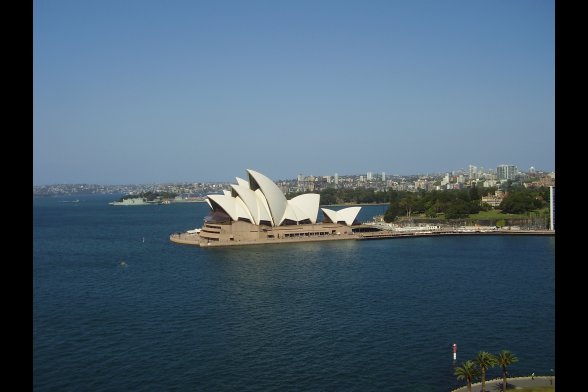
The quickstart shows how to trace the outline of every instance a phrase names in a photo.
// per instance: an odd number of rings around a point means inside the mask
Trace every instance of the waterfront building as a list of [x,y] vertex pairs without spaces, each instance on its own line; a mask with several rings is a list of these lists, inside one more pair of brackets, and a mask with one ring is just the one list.
[[208,195],[206,200],[212,211],[205,217],[203,227],[170,237],[173,242],[203,246],[217,246],[243,244],[277,242],[294,239],[299,240],[342,239],[353,234],[353,226],[361,225],[356,219],[361,207],[350,207],[335,211],[330,209],[322,208],[324,216],[323,222],[317,222],[320,200],[320,195],[315,193],[306,193],[288,200],[280,188],[266,176],[253,170],[247,170],[248,180],[236,177],[237,184],[230,184],[231,189],[219,194]]

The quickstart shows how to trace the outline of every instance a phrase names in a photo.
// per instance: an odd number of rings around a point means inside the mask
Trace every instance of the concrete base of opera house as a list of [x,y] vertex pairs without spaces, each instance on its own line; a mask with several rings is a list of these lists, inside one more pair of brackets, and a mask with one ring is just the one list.
[[276,227],[260,226],[245,222],[233,222],[229,224],[205,224],[198,233],[175,233],[170,236],[170,241],[180,244],[193,245],[204,247],[240,245],[302,242],[358,239],[358,235],[354,233],[352,227],[340,224],[328,223],[289,225]]
[[354,234],[320,236],[312,237],[302,237],[280,238],[253,240],[241,240],[226,242],[213,242],[203,241],[198,234],[180,233],[177,233],[170,235],[170,241],[178,244],[189,245],[193,245],[203,247],[216,247],[233,246],[246,245],[267,244],[290,243],[310,242],[319,241],[348,240],[352,240],[359,239],[358,235]]

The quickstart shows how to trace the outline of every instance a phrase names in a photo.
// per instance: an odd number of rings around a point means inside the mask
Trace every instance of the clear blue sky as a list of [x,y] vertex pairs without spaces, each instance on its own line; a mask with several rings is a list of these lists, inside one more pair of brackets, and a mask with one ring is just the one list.
[[248,1],[38,0],[34,2],[33,43],[33,184],[78,183],[114,184],[189,181],[232,181],[249,167],[276,179],[307,175],[360,174],[368,171],[395,174],[429,173],[456,170],[471,164],[491,168],[504,163],[550,171],[555,169],[554,0],[466,0]]

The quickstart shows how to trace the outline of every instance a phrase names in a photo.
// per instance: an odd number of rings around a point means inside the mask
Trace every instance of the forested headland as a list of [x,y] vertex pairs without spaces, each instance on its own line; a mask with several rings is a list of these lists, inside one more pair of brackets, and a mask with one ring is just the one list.
[[[353,204],[389,204],[384,214],[384,221],[389,222],[408,220],[428,222],[466,219],[493,222],[499,225],[505,225],[504,219],[516,220],[529,219],[544,221],[549,215],[549,199],[550,195],[548,187],[526,188],[522,186],[511,186],[505,190],[505,195],[499,206],[495,207],[481,201],[482,197],[496,193],[497,187],[483,188],[474,187],[458,190],[441,190],[427,191],[421,190],[416,192],[391,190],[383,191],[376,191],[372,189],[337,189],[331,188],[320,191],[322,205]],[[291,198],[297,195],[293,193],[286,196]]]

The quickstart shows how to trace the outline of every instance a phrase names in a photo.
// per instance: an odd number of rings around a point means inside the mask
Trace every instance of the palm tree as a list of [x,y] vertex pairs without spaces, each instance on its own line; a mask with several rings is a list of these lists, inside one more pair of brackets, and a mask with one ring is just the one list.
[[465,379],[467,383],[467,387],[469,392],[471,392],[471,384],[473,380],[479,376],[479,372],[474,361],[469,360],[461,364],[461,366],[455,368],[454,374],[457,378],[459,380]]
[[503,385],[502,392],[506,391],[507,383],[507,367],[512,364],[518,362],[518,358],[508,350],[502,350],[497,357],[497,364],[502,368],[503,380]]
[[485,392],[485,376],[488,369],[497,365],[497,358],[493,354],[486,352],[480,351],[475,360],[475,361],[481,373],[482,387],[482,392]]

